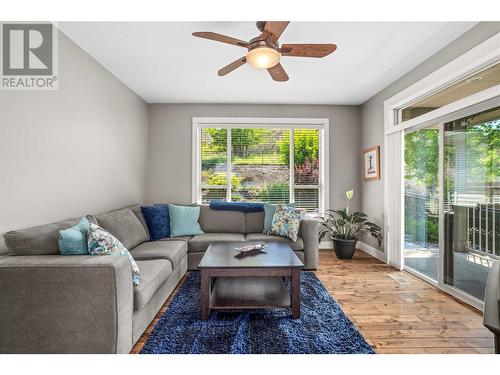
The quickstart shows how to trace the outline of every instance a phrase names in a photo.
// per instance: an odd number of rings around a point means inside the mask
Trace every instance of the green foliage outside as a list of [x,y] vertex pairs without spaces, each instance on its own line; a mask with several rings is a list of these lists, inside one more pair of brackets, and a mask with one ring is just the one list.
[[[225,173],[216,173],[212,174],[208,171],[203,171],[201,175],[205,178],[204,179],[208,178],[207,184],[210,185],[226,185],[227,183],[227,177]],[[231,178],[231,184],[233,188],[233,189],[237,189],[241,188],[241,184],[243,179],[242,177],[239,177],[232,173]]]
[[[276,149],[273,144],[268,144],[273,131],[269,129],[232,129],[231,133],[232,155],[233,163],[239,165],[265,164],[268,165],[288,165],[290,160],[289,150],[290,144],[290,139],[288,131],[284,131],[282,135],[282,139],[278,141]],[[227,139],[227,129],[208,128],[204,130],[211,138],[210,143],[202,143],[202,167],[208,167],[212,165],[221,164],[226,162]],[[311,161],[319,159],[319,137],[318,130],[313,129],[309,130],[301,130],[294,133],[294,162],[297,166],[303,164],[307,158]],[[266,146],[268,149],[263,151],[258,148],[262,148]]]
[[[231,145],[232,165],[242,165],[257,166],[274,165],[288,168],[289,162],[289,130],[283,129],[253,129],[231,129]],[[201,147],[203,181],[210,185],[226,185],[226,172],[216,172],[216,166],[227,164],[227,129],[206,128]],[[231,196],[233,201],[256,201],[289,203],[290,191],[289,183],[284,181],[254,185],[252,180],[232,173],[231,179],[232,191]],[[318,130],[305,130],[295,131],[294,144],[295,148],[294,163],[296,167],[302,167],[306,163],[309,168],[302,168],[309,173],[306,177],[315,178],[310,170],[312,166],[317,166],[317,161],[319,157],[319,135]],[[281,139],[276,142],[271,141],[275,139]],[[296,172],[300,175],[301,169]]]
[[241,189],[233,187],[232,196],[232,201],[252,201],[280,203],[289,203],[289,187],[288,183],[284,182],[268,184],[264,186],[247,186]]
[[[497,181],[500,175],[500,119],[468,127],[466,137],[466,155],[462,156],[467,160],[469,177],[479,177],[489,184]],[[405,135],[405,180],[413,180],[420,186],[434,187],[438,186],[439,152],[438,139],[439,131],[435,129],[423,129]],[[451,141],[445,143],[445,162],[450,163],[451,168],[456,156],[456,144]]]
[[[294,133],[294,164],[303,164],[306,158],[310,160],[317,160],[319,157],[319,141],[318,130],[311,129],[313,130],[301,130]],[[284,137],[279,143],[279,149],[283,164],[288,165],[290,160],[290,154],[289,150],[290,146],[290,137]]]
[[439,129],[422,129],[414,132],[405,134],[404,142],[405,150],[404,156],[405,160],[405,179],[425,191],[427,195],[421,196],[409,195],[405,194],[405,236],[410,241],[418,243],[423,243],[438,244],[439,231],[438,224],[438,215],[426,209],[427,200],[431,198],[430,193],[435,193],[438,185],[439,159]]
[[202,170],[204,170],[212,167],[219,164],[225,164],[227,159],[226,158],[226,154],[224,153],[217,154],[212,152],[207,152],[203,150],[203,147],[202,150]]
[[[467,148],[468,172],[471,178],[482,180],[487,187],[487,197],[491,203],[493,202],[494,190],[493,185],[499,182],[500,176],[500,120],[495,120],[472,126],[467,129],[467,136],[466,140]],[[445,191],[451,191],[452,186],[450,181],[447,185]],[[450,159],[447,154],[446,160]]]
[[412,180],[420,186],[436,187],[438,183],[439,153],[439,149],[438,145],[439,139],[439,130],[435,129],[425,129],[405,134],[404,143],[405,148],[404,152],[405,164],[405,180]]
[[278,201],[282,203],[289,204],[289,184],[286,182],[283,183],[269,184],[261,191],[259,195],[259,199],[264,202],[272,202],[276,203]]
[[439,217],[437,213],[431,212],[425,208],[426,198],[422,197],[405,196],[405,218],[404,222],[405,228],[405,236],[409,242],[433,244],[437,246],[439,242]]
[[[282,158],[280,153],[275,152],[271,154],[262,154],[264,153],[256,154],[249,153],[251,154],[244,156],[233,156],[232,160],[232,164],[237,165],[283,165]],[[217,153],[212,152],[214,151],[203,149],[206,147],[202,145],[202,169],[207,169],[219,164],[225,164],[227,159],[225,152]]]
[[[249,155],[249,150],[250,146],[261,143],[263,140],[263,136],[267,130],[265,129],[247,129],[243,128],[239,129],[231,129],[231,137],[232,155],[242,157]],[[211,146],[214,151],[225,151],[227,148],[227,129],[222,129],[210,128],[204,130],[212,137],[212,142]]]
[[204,145],[207,150],[214,152],[225,152],[227,148],[227,129],[208,128],[203,131],[210,135],[211,143],[202,145],[202,151]]
[[246,156],[240,157],[242,156],[234,156],[232,159],[232,163],[235,165],[283,165],[281,158],[281,154],[276,152],[269,154],[259,153],[261,154],[252,153]]

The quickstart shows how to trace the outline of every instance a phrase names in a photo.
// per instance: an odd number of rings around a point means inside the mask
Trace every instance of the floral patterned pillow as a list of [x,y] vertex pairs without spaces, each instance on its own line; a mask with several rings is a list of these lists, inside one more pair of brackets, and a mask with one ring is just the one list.
[[304,215],[303,212],[293,207],[287,205],[279,204],[276,209],[272,222],[271,227],[269,234],[275,235],[288,238],[295,242],[297,239],[299,229],[301,221]]
[[132,281],[135,286],[139,285],[140,277],[139,269],[135,261],[129,252],[119,240],[110,233],[94,223],[90,223],[90,227],[87,233],[88,252],[92,255],[110,255],[127,256],[131,264],[132,270]]

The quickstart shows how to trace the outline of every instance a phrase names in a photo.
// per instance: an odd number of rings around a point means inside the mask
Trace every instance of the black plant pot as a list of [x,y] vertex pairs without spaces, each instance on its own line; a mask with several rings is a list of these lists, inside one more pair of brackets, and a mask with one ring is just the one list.
[[334,250],[338,259],[352,259],[354,255],[356,247],[357,241],[358,240],[349,240],[337,239],[333,239],[334,246]]

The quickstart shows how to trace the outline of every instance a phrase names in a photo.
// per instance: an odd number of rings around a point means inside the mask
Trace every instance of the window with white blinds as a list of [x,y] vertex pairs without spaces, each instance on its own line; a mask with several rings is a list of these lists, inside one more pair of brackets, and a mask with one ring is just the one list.
[[325,199],[325,169],[323,165],[324,155],[324,130],[321,126],[303,127],[267,124],[263,126],[234,126],[211,124],[199,126],[195,129],[195,136],[197,160],[196,172],[196,202],[207,203],[216,200],[244,202],[295,203],[297,207],[310,212],[322,212]]

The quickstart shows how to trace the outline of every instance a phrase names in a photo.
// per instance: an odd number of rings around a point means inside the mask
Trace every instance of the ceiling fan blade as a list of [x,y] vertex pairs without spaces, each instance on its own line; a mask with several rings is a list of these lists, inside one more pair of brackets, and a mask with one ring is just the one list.
[[267,69],[273,79],[273,80],[281,82],[288,81],[289,78],[287,74],[281,64],[278,63],[278,64],[272,67]]
[[272,40],[275,41],[280,37],[283,32],[290,22],[291,21],[266,21],[264,28],[263,33],[272,34]]
[[249,43],[245,41],[227,36],[221,34],[210,32],[196,32],[191,35],[198,37],[216,41],[229,44],[247,48],[249,45]]
[[319,58],[324,57],[330,54],[336,50],[337,46],[334,44],[283,44],[280,49],[280,53],[284,56],[306,57],[310,57]]
[[223,76],[231,72],[237,68],[241,66],[246,63],[246,56],[244,56],[240,58],[222,68],[218,71],[218,75],[221,76]]

